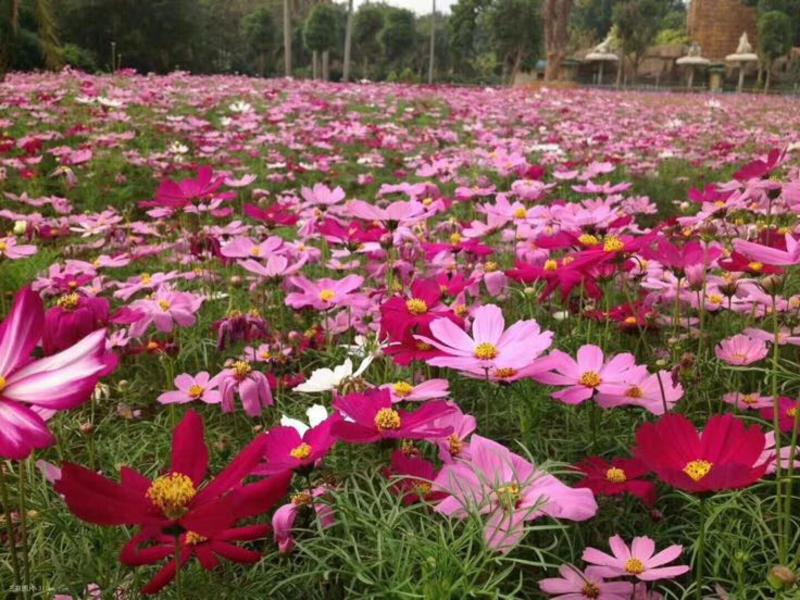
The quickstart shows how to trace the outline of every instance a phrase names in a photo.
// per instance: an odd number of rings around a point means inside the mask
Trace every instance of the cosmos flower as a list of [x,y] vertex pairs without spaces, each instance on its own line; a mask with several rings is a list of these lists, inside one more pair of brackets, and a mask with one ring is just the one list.
[[0,258],[6,257],[9,260],[17,260],[29,257],[37,253],[37,247],[33,245],[18,244],[16,237],[0,237]]
[[766,357],[768,353],[768,348],[765,341],[761,339],[755,338],[743,334],[739,334],[723,340],[715,347],[715,355],[721,360],[729,365],[740,366],[745,366],[759,361]]
[[585,600],[589,599],[602,600],[630,600],[633,590],[633,583],[622,581],[606,581],[598,572],[597,567],[590,567],[583,571],[570,564],[564,564],[559,567],[560,578],[547,578],[540,580],[538,584],[541,591],[552,596],[552,600]]
[[597,496],[603,495],[610,496],[628,494],[639,498],[648,506],[652,506],[656,499],[656,488],[652,483],[641,478],[650,472],[639,460],[633,459],[614,458],[610,463],[600,457],[595,456],[586,458],[575,467],[586,476],[574,486],[588,488]]
[[286,305],[296,309],[310,307],[319,310],[327,310],[334,307],[345,306],[352,304],[357,301],[357,295],[352,293],[359,288],[364,281],[363,277],[356,275],[349,275],[340,280],[325,278],[313,281],[302,276],[296,275],[288,278],[288,283],[301,291],[288,293],[285,300]]
[[212,378],[207,371],[201,371],[197,375],[193,376],[187,373],[180,374],[175,378],[174,383],[177,390],[163,393],[156,400],[162,404],[182,404],[194,401],[201,401],[207,404],[216,404],[220,403],[222,399],[218,387],[218,382],[217,378]]
[[591,547],[584,550],[583,557],[584,561],[598,567],[597,574],[604,577],[632,576],[641,581],[653,581],[663,579],[671,579],[681,576],[689,571],[689,566],[684,565],[664,566],[678,558],[682,554],[682,545],[672,545],[657,553],[654,540],[646,536],[635,537],[629,547],[619,535],[615,535],[608,540],[613,556]]
[[304,509],[311,508],[323,529],[333,526],[336,522],[334,510],[330,503],[331,493],[331,488],[327,486],[317,486],[311,491],[302,491],[291,495],[290,502],[278,508],[273,515],[272,522],[274,537],[282,554],[291,553],[295,546],[295,541],[293,533],[293,529],[297,518]]

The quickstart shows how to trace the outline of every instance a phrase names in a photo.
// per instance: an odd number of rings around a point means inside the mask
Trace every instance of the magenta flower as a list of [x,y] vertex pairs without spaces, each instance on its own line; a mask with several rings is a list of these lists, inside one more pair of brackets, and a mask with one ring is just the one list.
[[73,345],[89,334],[105,326],[109,321],[110,304],[106,299],[94,296],[85,296],[74,292],[60,297],[55,306],[46,311],[42,342],[42,347],[46,355],[50,355],[67,348]]
[[647,373],[646,366],[636,366],[634,355],[627,353],[619,354],[605,362],[602,348],[588,343],[578,350],[575,360],[564,352],[555,350],[542,362],[549,370],[533,374],[532,378],[541,383],[558,386],[568,386],[563,390],[551,395],[567,404],[579,404],[592,397],[595,392],[606,395],[623,396],[631,386],[643,380]]
[[572,489],[551,475],[538,471],[533,464],[494,441],[474,434],[470,440],[470,461],[460,460],[444,465],[434,483],[434,488],[448,493],[449,497],[437,505],[436,512],[463,519],[472,514],[479,513],[488,516],[484,528],[484,537],[489,548],[505,553],[511,550],[524,536],[524,523],[544,515],[568,520],[581,521],[594,517],[598,508],[592,492],[587,488]]
[[278,508],[273,515],[272,522],[275,540],[278,544],[280,553],[287,554],[294,550],[295,543],[293,532],[295,521],[304,507],[313,507],[314,512],[322,527],[327,529],[336,523],[334,511],[330,504],[323,499],[330,495],[331,489],[326,486],[318,486],[310,492],[305,491],[294,494],[291,498],[290,502]]
[[336,442],[336,438],[332,434],[332,426],[341,419],[339,413],[328,417],[323,406],[316,405],[308,410],[309,426],[294,419],[282,418],[280,426],[271,429],[265,434],[269,441],[266,445],[262,463],[253,472],[257,475],[268,475],[311,468],[327,455]]
[[286,305],[296,309],[303,308],[309,306],[318,310],[325,310],[335,307],[352,304],[357,297],[351,293],[361,286],[364,280],[362,276],[350,275],[340,280],[325,278],[313,281],[301,276],[289,277],[288,282],[300,291],[287,294],[285,301]]
[[115,356],[105,351],[106,330],[95,331],[67,349],[41,360],[31,360],[31,354],[42,337],[44,326],[44,309],[40,296],[27,287],[17,293],[10,315],[0,324],[0,456],[9,459],[25,459],[34,449],[47,447],[55,441],[44,421],[55,411],[71,409],[87,401],[100,377],[116,364]]
[[222,399],[221,395],[218,389],[218,382],[217,378],[211,378],[208,372],[202,371],[195,376],[185,373],[177,376],[174,381],[177,391],[171,391],[163,393],[157,399],[159,403],[166,404],[182,404],[194,401],[201,401],[207,404],[219,404]]
[[551,600],[585,600],[589,599],[604,600],[630,600],[633,590],[633,584],[625,581],[613,581],[607,582],[598,572],[597,567],[589,567],[583,572],[573,565],[565,564],[559,567],[560,578],[548,578],[540,580],[538,584],[542,592],[554,596]]
[[609,543],[613,556],[591,547],[585,549],[582,557],[585,562],[599,566],[598,573],[604,577],[632,576],[643,581],[653,581],[661,579],[671,579],[684,574],[689,571],[689,566],[681,565],[667,567],[663,566],[677,559],[682,553],[682,545],[672,545],[657,553],[655,551],[655,542],[649,537],[634,537],[630,548],[618,534],[609,539]]
[[435,426],[433,422],[440,417],[454,411],[453,406],[439,400],[427,402],[418,410],[411,412],[395,409],[389,391],[384,389],[378,389],[362,394],[352,394],[338,398],[333,405],[344,419],[333,424],[332,434],[343,441],[356,444],[367,444],[386,439],[423,439],[434,440],[446,437],[452,433],[452,427]]
[[506,330],[504,318],[501,310],[497,305],[488,304],[475,310],[471,337],[448,318],[437,319],[430,323],[431,337],[415,335],[415,338],[436,348],[446,355],[427,359],[428,364],[435,366],[443,366],[476,374],[485,374],[488,370],[501,371],[515,371],[531,365],[552,343],[552,331],[542,331],[535,320],[518,321]]
[[269,382],[264,374],[259,371],[254,370],[248,361],[238,360],[233,363],[231,367],[223,370],[215,378],[219,383],[219,387],[222,400],[221,405],[224,413],[232,412],[234,408],[234,399],[237,393],[240,398],[246,414],[252,417],[261,416],[262,408],[273,405],[273,399]]
[[733,245],[735,250],[749,259],[758,262],[774,266],[790,266],[800,264],[800,242],[797,241],[792,234],[788,233],[785,236],[785,249],[768,246],[744,240],[738,239],[734,240]]
[[768,348],[766,342],[762,339],[754,338],[743,334],[739,334],[721,341],[715,348],[715,353],[718,358],[729,365],[742,366],[748,365],[759,361],[766,357],[768,353]]
[[0,237],[0,258],[4,257],[10,260],[16,260],[29,257],[37,253],[37,247],[34,245],[19,245],[15,237]]

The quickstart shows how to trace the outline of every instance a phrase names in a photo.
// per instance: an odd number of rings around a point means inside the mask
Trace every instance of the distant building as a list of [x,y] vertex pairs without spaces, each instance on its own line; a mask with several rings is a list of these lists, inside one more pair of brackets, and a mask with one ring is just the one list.
[[714,61],[722,61],[726,55],[733,53],[736,49],[740,37],[743,32],[747,32],[751,44],[757,48],[757,20],[755,8],[746,6],[739,0],[691,0],[688,16],[688,33],[693,42],[697,42],[702,48],[702,55]]

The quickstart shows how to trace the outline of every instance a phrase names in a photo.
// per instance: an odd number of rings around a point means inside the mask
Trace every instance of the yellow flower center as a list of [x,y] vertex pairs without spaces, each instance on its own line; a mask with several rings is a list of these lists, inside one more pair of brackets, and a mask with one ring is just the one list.
[[415,493],[419,496],[424,498],[430,493],[432,489],[432,484],[425,482],[417,482],[415,486]]
[[417,298],[412,298],[406,302],[407,310],[411,313],[415,315],[420,315],[425,314],[428,310],[427,304],[424,300]]
[[484,268],[484,272],[489,273],[494,272],[498,270],[499,266],[496,262],[492,261],[490,261],[485,263]]
[[797,407],[792,407],[787,410],[787,416],[791,417],[793,418],[797,416],[797,411],[798,411]]
[[746,405],[753,405],[757,403],[758,401],[758,397],[754,394],[747,394],[743,396],[742,395],[741,401]]
[[208,540],[208,538],[197,533],[192,531],[188,531],[185,536],[185,540],[184,541],[186,545],[196,545],[204,542]]
[[623,469],[612,467],[607,470],[606,475],[606,480],[613,483],[623,483],[627,481],[627,477]]
[[525,208],[519,207],[514,213],[514,217],[517,219],[525,219],[527,216],[527,212]]
[[487,342],[484,342],[477,345],[474,351],[474,356],[481,360],[490,360],[494,359],[498,356],[499,352],[495,345]]
[[244,379],[252,372],[252,368],[249,362],[240,360],[241,361],[236,361],[233,365],[233,370],[234,376],[238,381],[242,381]]
[[610,236],[605,239],[603,246],[603,250],[606,252],[621,252],[624,248],[624,242],[618,238],[614,236]]
[[543,267],[545,271],[554,271],[558,269],[558,265],[557,261],[552,259],[547,259],[549,260],[546,260]]
[[181,473],[171,473],[171,474],[159,477],[152,483],[146,493],[147,498],[170,519],[179,519],[187,513],[187,506],[193,499],[197,493],[194,484],[188,476]]
[[308,505],[312,503],[312,497],[310,493],[306,491],[292,495],[291,502],[296,506]]
[[257,257],[261,256],[262,252],[261,248],[257,246],[254,246],[250,251],[250,255],[254,257]]
[[263,351],[259,354],[259,358],[264,361],[267,361],[271,359],[271,353],[268,351]]
[[453,457],[457,457],[462,453],[465,443],[455,434],[451,434],[448,438],[448,448],[449,452]]
[[461,235],[462,234],[456,233],[451,234],[450,238],[450,243],[454,245],[457,245],[461,243],[463,239]]
[[466,305],[462,304],[456,304],[452,308],[456,315],[462,318],[466,317],[469,311]]
[[405,381],[399,381],[393,385],[393,390],[396,395],[401,397],[405,397],[411,394],[413,390],[413,386]]
[[599,374],[593,371],[588,371],[581,375],[580,382],[583,385],[587,387],[594,388],[598,387],[602,382],[602,380]]
[[503,485],[497,488],[496,492],[501,505],[507,508],[512,508],[516,506],[521,497],[519,484],[513,483],[508,483],[510,484]]
[[748,269],[757,273],[762,271],[764,266],[761,262],[754,261],[749,263],[748,264]]
[[152,351],[156,350],[160,347],[159,346],[158,342],[154,341],[150,341],[146,346],[148,350]]
[[204,392],[204,388],[200,385],[194,384],[188,390],[188,395],[193,399],[198,399],[202,396]]
[[294,458],[300,460],[307,459],[311,455],[312,451],[312,447],[308,444],[304,442],[290,451],[290,455]]
[[624,319],[624,323],[627,325],[634,325],[638,324],[638,322],[637,318],[633,316],[629,316]]
[[633,575],[638,575],[642,573],[646,570],[644,565],[640,559],[636,558],[631,558],[626,562],[625,566],[625,570],[628,574]]
[[4,241],[0,240],[0,252],[6,251],[8,247],[7,243]]
[[583,234],[577,239],[582,245],[591,247],[596,246],[600,243],[599,239],[595,236],[590,234]]
[[140,284],[148,286],[152,284],[152,278],[149,274],[145,273],[142,273],[140,277]]
[[503,367],[505,368],[495,369],[494,376],[499,379],[507,379],[512,377],[517,374],[517,370],[509,367]]
[[325,302],[329,302],[333,301],[336,295],[334,291],[329,289],[323,289],[319,294],[320,299]]
[[632,398],[641,398],[644,396],[643,391],[639,386],[633,386],[626,391],[626,396]]
[[379,431],[396,430],[400,428],[401,424],[401,418],[398,412],[390,408],[381,408],[376,414],[374,418],[374,423]]
[[57,306],[65,310],[70,311],[74,310],[78,305],[80,301],[79,295],[75,293],[71,293],[60,297],[57,301]]
[[708,475],[711,470],[713,465],[711,462],[704,460],[692,460],[684,467],[683,472],[690,477],[693,481],[698,482]]
[[708,298],[709,303],[713,304],[714,305],[720,305],[722,304],[724,299],[720,294],[710,294]]
[[0,392],[2,392],[4,390],[7,385],[7,381],[4,376],[0,375]]
[[593,583],[589,582],[586,582],[583,587],[581,591],[582,595],[586,598],[591,599],[597,599],[600,597],[601,591],[599,587]]
[[432,346],[426,342],[418,341],[417,343],[416,341],[416,346],[417,350],[422,351],[427,351],[431,350]]
[[160,300],[158,303],[159,307],[164,311],[168,311],[171,307],[171,303],[169,301],[165,300]]

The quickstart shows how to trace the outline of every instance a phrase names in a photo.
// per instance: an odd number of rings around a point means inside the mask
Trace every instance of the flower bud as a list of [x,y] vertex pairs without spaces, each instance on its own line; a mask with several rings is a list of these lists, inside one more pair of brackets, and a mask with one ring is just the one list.
[[794,571],[788,567],[781,565],[777,565],[772,567],[767,578],[769,583],[774,589],[779,590],[790,588],[796,584],[797,577]]
[[25,234],[27,230],[27,221],[23,220],[18,220],[14,222],[13,232],[15,235],[20,236]]

